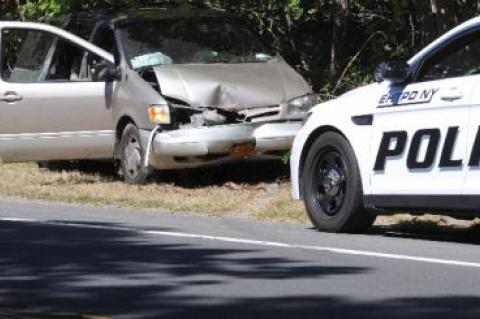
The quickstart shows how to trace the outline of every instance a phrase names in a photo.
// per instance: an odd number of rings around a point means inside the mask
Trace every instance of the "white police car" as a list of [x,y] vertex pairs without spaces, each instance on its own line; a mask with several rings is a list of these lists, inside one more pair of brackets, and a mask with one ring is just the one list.
[[291,164],[294,198],[304,200],[310,218],[319,230],[334,232],[358,232],[366,229],[374,222],[375,215],[398,211],[443,213],[462,218],[472,218],[480,214],[480,17],[460,25],[435,41],[407,62],[392,62],[380,64],[375,73],[376,83],[352,91],[335,100],[316,106],[295,140],[292,153]]

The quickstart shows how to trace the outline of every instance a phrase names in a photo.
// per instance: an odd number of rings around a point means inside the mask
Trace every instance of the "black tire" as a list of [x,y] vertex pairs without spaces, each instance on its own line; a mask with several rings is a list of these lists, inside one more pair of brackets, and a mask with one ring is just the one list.
[[152,172],[151,169],[144,166],[144,161],[145,151],[140,140],[140,134],[138,128],[133,124],[128,124],[123,131],[120,143],[120,164],[121,174],[125,182],[129,184],[145,184],[148,180]]
[[375,216],[367,212],[364,207],[362,183],[356,158],[351,146],[343,136],[334,132],[328,132],[318,137],[307,154],[302,177],[302,189],[304,201],[309,217],[317,229],[321,231],[343,233],[357,233],[365,231],[375,222]]

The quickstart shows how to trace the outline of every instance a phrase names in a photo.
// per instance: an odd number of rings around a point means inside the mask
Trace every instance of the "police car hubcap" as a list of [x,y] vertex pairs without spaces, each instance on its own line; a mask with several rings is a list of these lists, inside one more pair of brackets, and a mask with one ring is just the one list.
[[339,153],[334,151],[328,151],[319,157],[318,164],[318,177],[317,200],[323,211],[328,215],[333,216],[337,214],[343,205],[343,201],[345,192],[345,169]]
[[331,196],[336,196],[338,193],[340,189],[341,180],[341,176],[337,169],[333,168],[328,170],[328,172],[325,177],[323,184],[325,191],[326,195]]

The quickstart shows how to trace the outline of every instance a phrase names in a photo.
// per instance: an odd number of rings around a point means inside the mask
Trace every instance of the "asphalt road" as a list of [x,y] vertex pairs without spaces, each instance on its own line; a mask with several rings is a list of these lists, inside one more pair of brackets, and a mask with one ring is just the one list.
[[71,313],[119,318],[480,318],[480,253],[478,244],[453,242],[449,240],[425,240],[381,232],[365,235],[335,235],[318,233],[306,225],[300,225],[185,216],[154,212],[138,212],[120,209],[98,208],[46,203],[4,200],[0,201],[0,318],[16,318],[12,314],[23,314],[21,318],[40,318],[42,314],[57,314],[60,319]]

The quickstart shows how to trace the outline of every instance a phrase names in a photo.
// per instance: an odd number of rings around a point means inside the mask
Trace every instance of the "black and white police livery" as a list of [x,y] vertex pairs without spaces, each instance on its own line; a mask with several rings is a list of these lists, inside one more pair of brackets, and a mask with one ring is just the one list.
[[462,24],[438,39],[407,62],[392,62],[380,64],[375,73],[376,83],[350,92],[335,100],[316,106],[294,142],[291,160],[294,199],[303,199],[310,217],[317,228],[324,231],[339,232],[356,232],[364,230],[372,224],[376,214],[397,211],[440,212],[463,218],[480,217],[480,17]]

